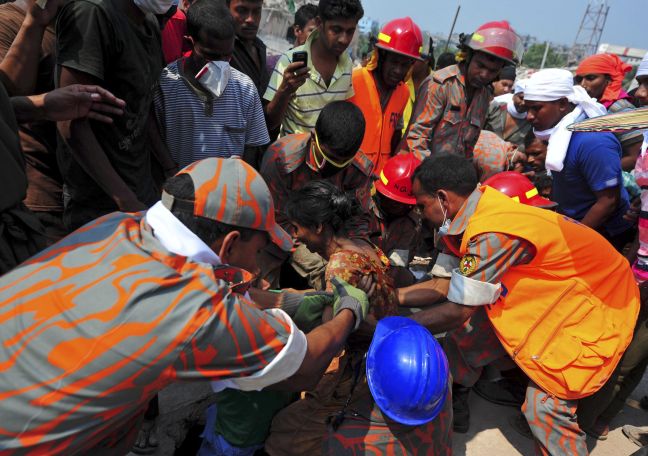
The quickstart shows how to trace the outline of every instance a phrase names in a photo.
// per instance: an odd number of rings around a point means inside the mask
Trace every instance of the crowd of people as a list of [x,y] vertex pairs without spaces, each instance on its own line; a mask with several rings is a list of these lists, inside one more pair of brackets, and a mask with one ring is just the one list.
[[[470,430],[470,392],[521,411],[512,424],[544,455],[588,455],[586,436],[602,440],[648,367],[648,204],[648,108],[648,53],[636,70],[634,89],[622,86],[632,68],[613,54],[587,56],[574,71],[549,67],[518,78],[523,49],[518,33],[507,20],[487,22],[461,38],[458,52],[434,56],[434,45],[410,16],[384,23],[363,63],[354,64],[349,48],[365,11],[360,0],[324,0],[298,8],[287,37],[295,47],[280,55],[270,55],[259,35],[263,0],[17,0],[0,5],[0,238],[0,454],[154,454],[157,449],[158,393],[173,382],[210,382],[213,392],[192,451],[198,455],[452,454],[452,435]],[[648,429],[627,426],[623,430],[636,444],[648,446]],[[592,118],[601,118],[606,128],[571,130]],[[639,121],[628,128],[623,114],[639,113]]]

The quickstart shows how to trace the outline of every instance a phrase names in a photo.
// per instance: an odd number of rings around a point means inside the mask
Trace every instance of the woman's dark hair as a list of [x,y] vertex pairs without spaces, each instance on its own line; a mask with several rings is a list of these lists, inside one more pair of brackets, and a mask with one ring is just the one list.
[[364,117],[362,112],[356,105],[346,101],[335,101],[326,105],[319,115],[315,128],[320,144],[325,145],[334,152],[341,157],[352,157],[356,154],[362,143],[366,126]]
[[426,158],[415,171],[412,178],[412,182],[417,179],[425,192],[429,195],[434,195],[437,191],[442,189],[451,191],[461,196],[469,196],[475,189],[478,182],[477,173],[475,167],[471,161],[459,156],[447,154],[439,154]]
[[[229,233],[233,231],[239,231],[241,235],[241,240],[246,242],[251,239],[256,230],[234,226],[206,218],[194,215],[193,211],[184,206],[174,206],[171,210],[172,214],[200,239],[209,246]],[[192,179],[188,174],[180,174],[168,179],[163,186],[164,191],[175,198],[185,201],[193,201],[195,197],[195,191]]]
[[191,4],[186,14],[187,20],[187,34],[197,41],[200,40],[200,32],[203,31],[214,38],[222,40],[230,39],[235,36],[235,29],[234,20],[228,8],[220,2],[212,0],[197,0]]
[[359,21],[364,15],[364,10],[360,1],[361,0],[320,0],[318,6],[318,14],[323,22],[336,19],[352,19]]
[[330,226],[335,233],[344,232],[346,222],[350,219],[361,214],[361,208],[355,196],[344,192],[326,180],[315,180],[309,182],[302,188],[293,194],[286,206],[286,214],[288,219],[308,228],[316,228],[320,225]]

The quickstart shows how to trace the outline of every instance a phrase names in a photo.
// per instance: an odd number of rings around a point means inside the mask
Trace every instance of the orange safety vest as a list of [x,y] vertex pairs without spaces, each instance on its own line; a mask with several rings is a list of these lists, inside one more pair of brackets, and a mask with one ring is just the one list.
[[374,164],[374,173],[379,174],[385,163],[390,158],[392,151],[391,142],[409,98],[409,89],[405,83],[400,83],[393,91],[383,113],[380,98],[372,72],[363,67],[353,71],[352,78],[354,96],[348,100],[360,108],[363,113],[366,124],[364,138],[360,148],[370,159]]
[[535,256],[529,264],[512,266],[502,277],[502,289],[500,299],[485,309],[499,339],[508,353],[526,374],[545,391],[561,399],[577,399],[591,395],[603,386],[614,370],[631,340],[640,305],[639,291],[628,263],[599,233],[565,216],[549,211],[520,204],[490,187],[482,187],[483,194],[464,232],[460,249],[461,255],[465,254],[469,240],[482,233],[495,232],[515,236],[531,243],[535,248]]

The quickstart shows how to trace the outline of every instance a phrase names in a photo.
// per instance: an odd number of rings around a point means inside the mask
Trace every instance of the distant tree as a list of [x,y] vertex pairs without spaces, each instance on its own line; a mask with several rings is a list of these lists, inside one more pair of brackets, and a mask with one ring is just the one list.
[[[538,43],[529,47],[523,55],[522,64],[530,68],[540,69],[545,49],[545,43]],[[566,60],[565,56],[556,52],[554,48],[550,45],[545,63],[545,68],[554,67],[562,67],[566,65]]]

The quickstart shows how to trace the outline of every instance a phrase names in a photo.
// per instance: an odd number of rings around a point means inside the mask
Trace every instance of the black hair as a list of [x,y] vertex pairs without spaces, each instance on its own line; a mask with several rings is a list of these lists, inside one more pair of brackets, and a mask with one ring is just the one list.
[[423,189],[427,194],[432,195],[441,189],[451,191],[461,196],[467,196],[474,191],[478,183],[477,173],[474,165],[471,161],[459,156],[442,153],[437,155],[431,156],[425,159],[415,171],[412,178],[412,182],[417,179]]
[[545,172],[537,174],[533,177],[533,183],[536,188],[540,191],[544,190],[548,188],[552,188],[553,184],[552,176]]
[[[241,240],[246,242],[250,240],[254,234],[259,231],[253,229],[234,226],[203,217],[194,215],[193,209],[184,204],[174,204],[171,210],[172,214],[208,246],[212,246],[216,241],[233,231],[239,231],[241,235]],[[195,191],[192,179],[188,174],[184,173],[171,177],[164,183],[163,190],[170,195],[184,202],[189,201],[193,201],[195,197]]]
[[438,57],[436,65],[436,70],[440,70],[449,66],[456,64],[455,54],[451,52],[444,52]]
[[200,40],[200,33],[203,31],[210,36],[218,40],[233,39],[235,35],[235,27],[234,20],[228,8],[220,2],[212,0],[197,0],[191,4],[186,14],[187,20],[187,34],[195,40]]
[[[264,1],[262,0],[244,0],[246,1],[250,1],[254,3],[261,3]],[[231,0],[225,0],[225,4],[228,8],[230,6],[231,2]]]
[[355,155],[363,141],[365,129],[365,120],[361,110],[355,105],[346,101],[335,101],[326,105],[319,115],[315,128],[320,144],[325,145],[338,155],[344,157],[351,157]]
[[318,16],[318,9],[317,5],[311,4],[305,4],[300,7],[295,13],[294,18],[294,25],[288,28],[286,38],[289,42],[294,43],[295,41],[295,36],[293,27],[298,26],[302,29],[305,27],[308,22],[312,20]]
[[364,15],[364,10],[360,1],[361,0],[320,0],[318,6],[318,14],[322,21],[325,21],[337,19],[352,19],[359,21]]
[[309,182],[303,187],[292,195],[286,206],[286,214],[288,219],[308,228],[316,228],[320,225],[331,227],[334,233],[345,233],[345,225],[348,220],[361,214],[360,204],[354,195],[346,193],[328,181],[322,180],[315,180]]
[[536,140],[543,142],[544,144],[548,144],[548,141],[542,140],[536,137],[533,131],[533,129],[532,129],[525,135],[524,140],[524,144],[525,148],[529,146]]
[[499,73],[499,79],[502,80],[502,79],[507,80],[511,80],[515,81],[516,77],[516,69],[515,65],[507,64],[505,64],[502,68]]

